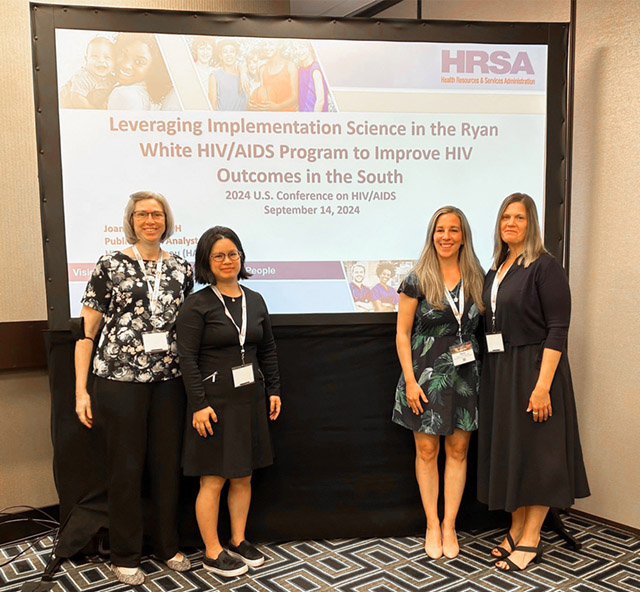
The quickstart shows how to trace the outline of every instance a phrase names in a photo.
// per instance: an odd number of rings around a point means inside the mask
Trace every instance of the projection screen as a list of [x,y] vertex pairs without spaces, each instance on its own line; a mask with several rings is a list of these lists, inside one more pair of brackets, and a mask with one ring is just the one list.
[[[373,27],[353,21],[328,36],[330,21],[306,19],[283,26],[283,20],[253,17],[253,28],[241,16],[211,17],[207,27],[177,26],[186,15],[156,15],[153,24],[134,11],[118,11],[107,21],[88,11],[77,10],[73,17],[57,18],[50,32],[55,100],[49,121],[59,140],[57,160],[59,199],[55,204],[62,224],[56,261],[55,319],[79,316],[81,294],[98,258],[107,251],[125,249],[122,214],[129,194],[146,189],[164,194],[173,208],[178,227],[163,247],[193,261],[197,239],[211,225],[230,226],[241,236],[252,276],[245,284],[261,291],[273,315],[299,322],[376,322],[392,316],[373,312],[372,300],[397,303],[396,289],[421,252],[429,218],[438,207],[450,204],[462,208],[471,223],[475,248],[485,269],[490,265],[496,209],[505,196],[517,190],[532,195],[547,233],[551,207],[554,232],[562,237],[562,140],[548,110],[564,106],[563,87],[548,82],[561,76],[565,57],[553,46],[564,33],[559,27],[554,36],[525,25],[516,34],[484,24],[469,30],[450,26],[444,30],[396,20]],[[550,73],[554,50],[557,64]]]

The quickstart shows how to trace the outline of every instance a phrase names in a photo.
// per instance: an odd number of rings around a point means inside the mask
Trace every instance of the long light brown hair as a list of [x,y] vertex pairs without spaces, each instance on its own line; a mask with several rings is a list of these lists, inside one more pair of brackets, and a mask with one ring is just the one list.
[[413,270],[416,275],[420,288],[426,299],[433,308],[442,310],[444,306],[443,301],[446,290],[433,239],[438,219],[441,215],[451,213],[459,217],[462,234],[462,244],[458,253],[458,263],[466,294],[470,294],[480,313],[484,312],[484,306],[482,300],[482,292],[484,280],[484,272],[474,251],[470,226],[463,212],[454,206],[444,206],[436,211],[433,215],[428,226],[426,241],[420,257]]
[[513,203],[517,202],[522,203],[525,208],[527,219],[527,225],[525,235],[523,252],[518,258],[525,268],[535,261],[542,254],[548,252],[544,246],[541,234],[535,202],[529,195],[522,193],[513,193],[505,198],[500,206],[496,221],[494,233],[494,242],[493,263],[491,269],[496,270],[507,257],[508,245],[502,240],[500,227],[502,218],[507,207]]

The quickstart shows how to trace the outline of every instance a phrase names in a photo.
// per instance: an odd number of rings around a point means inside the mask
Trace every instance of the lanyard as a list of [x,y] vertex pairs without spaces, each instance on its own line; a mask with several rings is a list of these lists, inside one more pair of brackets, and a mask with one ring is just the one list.
[[132,249],[147,284],[148,288],[148,293],[150,304],[150,309],[152,316],[155,314],[155,310],[159,294],[160,283],[162,268],[163,255],[162,250],[160,250],[159,257],[157,261],[154,286],[152,287],[147,275],[143,260],[139,251],[135,245],[133,245]]
[[496,325],[495,321],[496,317],[497,301],[497,296],[499,287],[502,282],[505,278],[507,274],[513,263],[505,270],[505,272],[499,280],[498,277],[503,266],[504,266],[504,261],[496,272],[492,285],[491,290],[491,299],[492,325],[492,329],[494,333],[496,330]]
[[462,319],[464,311],[464,285],[462,280],[460,284],[459,297],[459,308],[455,303],[449,291],[445,285],[445,295],[453,313],[458,323],[459,327],[459,335],[461,343],[462,341]]
[[247,320],[247,311],[245,294],[241,287],[240,288],[242,295],[242,327],[238,327],[230,312],[227,307],[223,297],[217,286],[211,284],[211,288],[222,304],[224,308],[225,314],[231,321],[238,333],[241,352],[242,363],[244,366],[245,360],[245,350],[244,345],[246,340]]

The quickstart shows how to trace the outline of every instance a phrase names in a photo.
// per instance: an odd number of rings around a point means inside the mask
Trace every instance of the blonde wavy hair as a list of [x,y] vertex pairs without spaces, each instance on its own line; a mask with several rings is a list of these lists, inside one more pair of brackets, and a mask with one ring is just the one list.
[[500,206],[496,221],[494,233],[494,240],[493,263],[491,269],[496,270],[507,257],[508,245],[502,240],[500,226],[503,215],[508,206],[517,202],[522,203],[525,208],[527,219],[527,225],[525,233],[524,246],[523,253],[518,257],[518,261],[526,268],[542,254],[548,252],[544,246],[541,234],[535,202],[529,195],[522,193],[513,193],[505,198]]
[[453,206],[444,206],[436,211],[429,222],[425,244],[419,259],[413,270],[416,275],[420,288],[426,299],[433,308],[442,310],[444,306],[445,287],[433,239],[438,219],[444,214],[454,214],[459,217],[462,234],[462,244],[458,253],[458,262],[465,289],[465,294],[469,294],[481,313],[484,312],[482,293],[484,281],[484,272],[476,255],[473,248],[471,230],[466,217],[460,209]]

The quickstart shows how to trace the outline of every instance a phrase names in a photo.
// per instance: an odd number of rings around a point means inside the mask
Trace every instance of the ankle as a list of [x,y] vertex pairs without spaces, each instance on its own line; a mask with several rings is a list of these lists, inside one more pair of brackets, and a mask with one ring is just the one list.
[[534,536],[523,534],[518,541],[518,546],[533,547],[537,547],[540,541],[540,536]]
[[427,520],[427,530],[430,531],[440,531],[440,523],[439,519],[434,519],[432,520]]
[[456,531],[455,524],[455,520],[453,521],[443,520],[441,524],[441,530],[444,532]]
[[218,544],[217,546],[215,545],[210,546],[206,547],[205,552],[205,556],[209,558],[214,560],[217,559],[220,554],[223,550],[222,546]]

